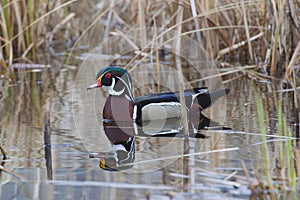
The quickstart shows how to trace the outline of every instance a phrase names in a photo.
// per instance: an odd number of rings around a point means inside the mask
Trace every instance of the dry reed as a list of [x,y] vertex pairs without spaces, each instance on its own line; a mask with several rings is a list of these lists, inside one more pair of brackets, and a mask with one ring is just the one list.
[[[144,28],[153,26],[162,27],[168,30],[176,30],[179,25],[176,19],[179,5],[183,8],[182,23],[182,34],[188,33],[188,35],[198,41],[211,56],[221,61],[228,61],[256,65],[264,61],[268,61],[267,70],[271,76],[282,77],[291,71],[293,64],[299,64],[299,58],[296,47],[300,38],[299,29],[299,19],[296,13],[300,6],[298,1],[274,1],[266,2],[261,0],[237,2],[225,1],[220,2],[184,0],[178,2],[165,0],[165,1],[124,0],[124,1],[99,2],[94,12],[95,20],[89,23],[93,24],[100,19],[105,22],[103,32],[99,31],[99,36],[103,35],[105,40],[111,32],[123,32],[134,27],[139,28]],[[30,1],[12,1],[5,0],[0,4],[1,32],[1,56],[8,64],[12,64],[16,58],[24,57],[34,60],[34,56],[37,50],[51,42],[55,33],[60,34],[64,31],[62,27],[69,21],[72,25],[79,17],[88,19],[87,15],[79,14],[73,7],[75,0],[66,1],[44,2],[36,0]],[[77,36],[80,31],[85,31],[93,26],[79,24],[79,28],[71,31],[77,31]],[[146,33],[141,31],[140,36],[145,46]],[[271,56],[266,60],[267,51],[271,51]],[[76,6],[85,7],[85,5],[76,2]],[[246,42],[241,45],[233,46],[241,43]],[[69,13],[64,11],[69,9]]]

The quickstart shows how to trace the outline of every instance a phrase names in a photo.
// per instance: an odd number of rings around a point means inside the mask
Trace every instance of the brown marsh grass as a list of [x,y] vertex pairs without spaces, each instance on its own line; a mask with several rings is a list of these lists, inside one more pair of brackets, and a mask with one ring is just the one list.
[[[211,56],[219,61],[228,61],[251,65],[263,64],[270,75],[277,77],[291,78],[294,66],[299,62],[300,19],[297,14],[300,7],[299,1],[286,1],[278,0],[264,1],[260,0],[252,1],[198,1],[192,0],[170,1],[150,1],[140,0],[106,1],[76,2],[76,0],[64,1],[41,1],[37,0],[27,1],[23,0],[17,1],[3,0],[0,5],[1,35],[1,57],[9,64],[16,62],[18,58],[28,59],[34,61],[34,55],[39,50],[45,50],[51,42],[60,42],[69,37],[78,36],[81,32],[85,32],[99,20],[102,27],[99,31],[99,36],[105,40],[111,32],[118,31],[123,32],[134,27],[143,28],[157,26],[176,31],[180,26],[181,33],[189,36],[198,41]],[[146,33],[140,33],[145,37]]]
[[0,33],[1,37],[0,41],[1,49],[0,53],[1,59],[3,59],[9,64],[16,62],[21,58],[27,62],[35,62],[37,51],[43,48],[53,40],[54,34],[60,30],[62,35],[64,30],[61,27],[75,15],[72,13],[66,13],[66,7],[75,2],[75,0],[67,1],[65,2],[60,0],[56,1],[48,1],[32,0],[28,1],[24,0],[13,1],[9,0],[3,0],[0,4]]

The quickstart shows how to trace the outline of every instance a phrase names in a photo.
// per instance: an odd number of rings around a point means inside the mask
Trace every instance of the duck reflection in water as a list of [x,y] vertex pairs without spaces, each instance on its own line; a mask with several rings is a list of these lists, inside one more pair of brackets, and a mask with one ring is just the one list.
[[135,158],[135,142],[134,129],[131,123],[124,123],[120,124],[115,122],[107,122],[103,121],[103,126],[105,134],[111,143],[112,146],[110,147],[109,151],[105,152],[98,152],[90,154],[90,158],[96,158],[100,160],[99,167],[106,170],[111,171],[116,171],[128,169],[132,167],[132,165],[123,165],[125,164],[129,164],[133,162]]
[[[162,120],[157,120],[149,121],[142,126],[139,126],[133,123],[123,122],[103,121],[103,125],[104,131],[107,137],[111,143],[110,149],[106,152],[94,152],[90,154],[90,158],[94,158],[100,160],[99,167],[102,169],[109,171],[117,171],[129,169],[133,167],[133,163],[135,159],[135,137],[184,137],[183,126],[181,122],[181,118],[171,118],[173,119]],[[204,139],[208,137],[199,131],[205,129],[208,127],[220,127],[218,123],[212,121],[204,115],[200,114],[197,118],[189,118],[189,138],[199,138]]]

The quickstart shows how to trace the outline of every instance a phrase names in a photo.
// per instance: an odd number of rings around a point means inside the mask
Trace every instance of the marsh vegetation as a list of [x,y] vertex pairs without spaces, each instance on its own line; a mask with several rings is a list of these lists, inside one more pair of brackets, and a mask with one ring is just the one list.
[[[106,1],[94,0],[90,1],[64,0],[47,1],[33,0],[29,1],[21,0],[17,1],[1,0],[0,5],[0,125],[1,151],[3,155],[0,178],[2,184],[1,197],[18,197],[18,195],[32,198],[49,193],[56,198],[63,196],[64,190],[68,190],[68,196],[76,198],[82,197],[91,198],[96,197],[99,191],[93,191],[93,187],[100,187],[105,197],[117,198],[124,194],[124,199],[158,198],[162,196],[178,198],[203,197],[214,199],[217,195],[235,198],[253,198],[257,197],[277,199],[281,196],[297,199],[299,195],[300,151],[299,141],[300,65],[300,2],[295,0],[245,1],[200,1],[190,0],[170,1],[120,0]],[[118,172],[114,174],[100,169],[91,162],[87,152],[102,145],[99,151],[107,149],[110,145],[109,140],[99,140],[100,136],[106,138],[104,133],[97,134],[89,120],[94,116],[88,113],[87,99],[79,94],[86,85],[78,75],[81,64],[93,55],[100,66],[113,63],[132,70],[133,76],[140,77],[140,81],[156,76],[157,84],[148,84],[136,90],[136,95],[166,90],[160,83],[164,81],[172,87],[171,74],[161,75],[158,62],[176,70],[176,59],[167,52],[155,48],[151,52],[151,44],[161,44],[169,47],[170,34],[192,38],[205,51],[218,70],[217,77],[222,78],[222,84],[231,90],[224,105],[225,125],[231,130],[217,130],[205,129],[200,131],[208,137],[204,139],[179,137],[174,139],[177,149],[173,146],[168,149],[163,148],[168,138],[135,138],[136,168]],[[45,173],[46,161],[43,137],[44,114],[47,110],[50,114],[52,165],[52,175]],[[190,66],[183,63],[184,84],[196,85],[210,80],[196,74]],[[160,27],[158,40],[149,44],[149,27]],[[134,70],[138,63],[154,62],[154,67],[148,66]],[[156,165],[157,170],[141,173],[141,169]],[[135,50],[122,54],[120,48],[125,46]],[[74,120],[74,113],[80,114],[82,125]],[[90,149],[86,144],[94,141],[95,145]],[[85,134],[79,135],[77,129],[84,130]],[[127,191],[132,191],[134,195],[128,196]],[[161,168],[160,163],[168,163]],[[46,181],[50,176],[53,182]],[[122,38],[117,41],[110,38]],[[139,82],[134,82],[137,89]],[[87,79],[94,80],[94,76]],[[80,190],[74,190],[78,186]]]

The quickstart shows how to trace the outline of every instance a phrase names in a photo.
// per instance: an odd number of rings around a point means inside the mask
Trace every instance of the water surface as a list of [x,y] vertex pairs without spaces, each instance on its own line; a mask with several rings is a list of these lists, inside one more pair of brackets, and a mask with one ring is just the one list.
[[[227,98],[204,113],[212,121],[211,128],[204,128],[191,133],[191,137],[185,137],[180,131],[182,127],[180,119],[171,123],[172,130],[179,133],[168,135],[164,137],[146,137],[156,130],[140,128],[140,135],[129,131],[127,139],[134,135],[133,142],[129,144],[129,151],[123,151],[120,156],[127,159],[119,168],[114,166],[115,162],[111,159],[101,163],[103,159],[112,158],[117,154],[116,148],[108,135],[111,128],[105,128],[101,118],[101,112],[107,93],[101,89],[88,93],[85,89],[88,82],[95,79],[89,76],[78,77],[73,69],[63,68],[59,70],[43,69],[39,71],[25,70],[14,71],[18,75],[17,82],[11,82],[6,93],[7,97],[1,100],[1,144],[9,157],[2,164],[8,171],[1,171],[1,199],[19,198],[36,199],[80,199],[168,199],[172,197],[176,199],[240,199],[250,198],[251,191],[247,186],[246,170],[254,178],[254,172],[262,174],[263,168],[262,137],[259,130],[255,97],[253,91],[254,87],[250,80],[246,78],[237,79],[224,85],[231,90]],[[271,158],[279,152],[275,147],[278,141],[287,141],[288,139],[274,137],[276,118],[273,101],[275,96],[266,90],[273,86],[269,83],[262,83],[257,90],[263,100],[268,127],[271,170],[276,171],[276,159]],[[51,146],[47,146],[51,153],[52,172],[46,165],[43,130],[43,115],[46,110],[50,111],[51,125]],[[135,93],[146,93],[148,89],[144,86]],[[86,74],[93,74],[97,69],[92,69]],[[283,104],[288,105],[288,94]],[[149,72],[140,70],[147,77]],[[104,169],[105,165],[116,170]],[[287,115],[287,120],[292,121],[291,116]],[[219,127],[227,127],[231,129],[224,130]],[[136,81],[133,86],[138,88]],[[197,122],[192,125],[198,126]]]

